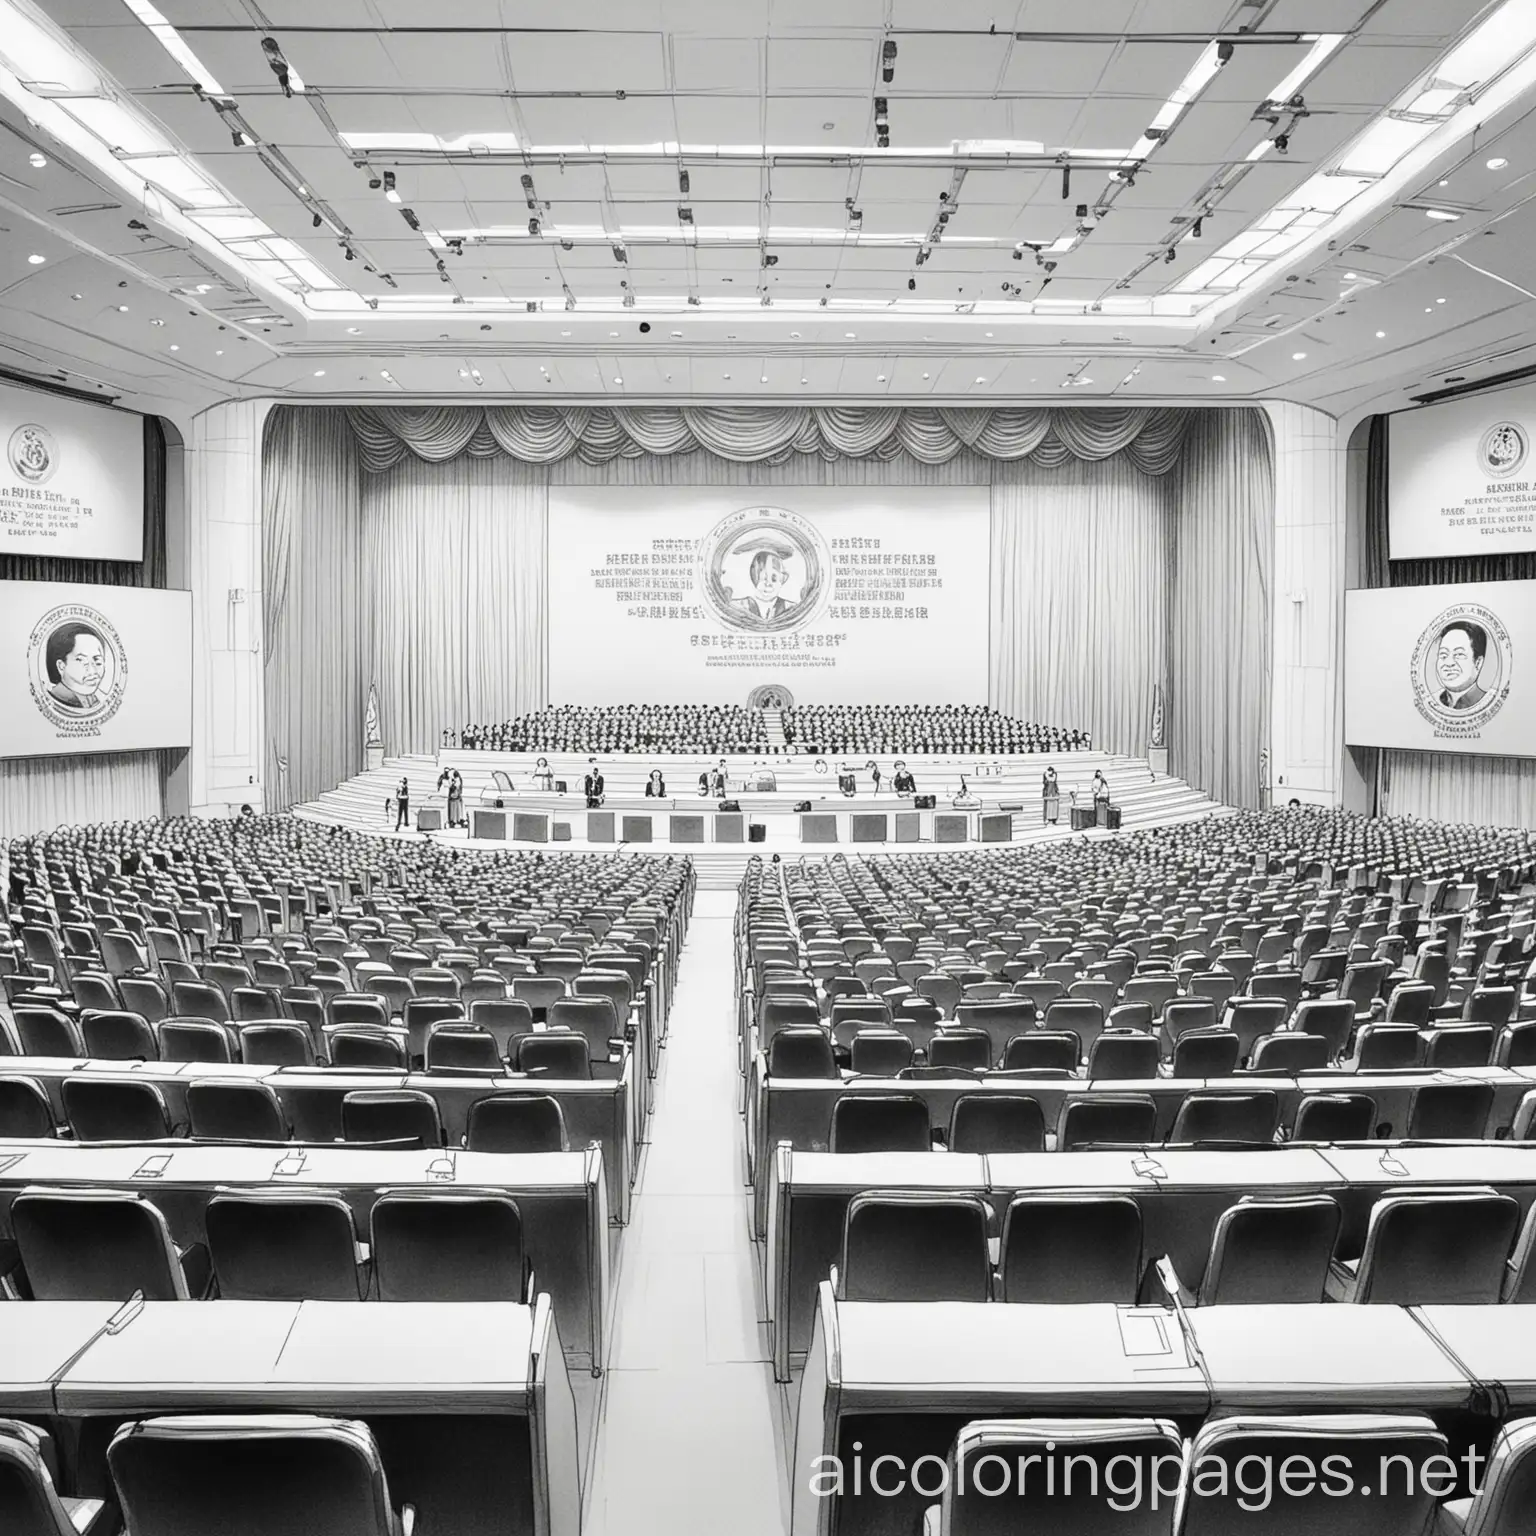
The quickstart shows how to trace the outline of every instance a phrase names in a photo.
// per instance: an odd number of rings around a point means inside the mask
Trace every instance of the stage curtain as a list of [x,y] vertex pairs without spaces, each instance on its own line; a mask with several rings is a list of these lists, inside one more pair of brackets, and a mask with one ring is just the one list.
[[1529,759],[1392,750],[1383,751],[1383,788],[1381,810],[1384,814],[1413,816],[1449,822],[1504,826],[1536,827],[1536,761]]
[[1172,487],[1177,506],[1169,545],[1169,770],[1223,803],[1251,808],[1259,804],[1259,757],[1269,742],[1274,515],[1273,451],[1264,413],[1249,407],[1196,413]]
[[782,407],[733,405],[668,407],[368,406],[348,409],[366,471],[380,473],[412,457],[430,463],[504,455],[527,463],[554,464],[573,457],[594,465],[618,459],[691,453],[700,448],[725,460],[782,464],[808,457],[892,458],[902,455],[933,465],[969,452],[1001,462],[1030,458],[1052,468],[1074,459],[1097,460],[1124,454],[1145,474],[1168,474],[1178,461],[1189,413],[1172,408],[1017,408]]
[[0,759],[0,839],[47,832],[64,825],[162,817],[164,813],[164,791],[168,754],[160,751]]
[[277,408],[269,414],[263,448],[264,678],[267,806],[276,810],[311,799],[364,769],[363,725],[367,688],[361,660],[365,592],[361,577],[360,476],[355,445],[341,408]]
[[361,501],[366,666],[378,689],[383,737],[391,752],[435,750],[445,727],[515,715],[545,703],[547,471],[501,455],[493,459],[464,456],[439,465],[408,458],[386,474],[365,476]]
[[1166,676],[1166,581],[1172,481],[1143,474],[1123,455],[1101,462],[1070,461],[1055,470],[1027,462],[994,465],[991,528],[991,702],[998,710],[1032,719],[1088,728],[1096,747],[1141,757],[1147,746],[1153,686]]

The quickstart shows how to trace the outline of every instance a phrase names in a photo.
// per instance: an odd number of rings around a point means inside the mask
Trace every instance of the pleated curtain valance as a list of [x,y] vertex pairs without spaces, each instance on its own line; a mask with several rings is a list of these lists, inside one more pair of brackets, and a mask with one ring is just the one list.
[[547,464],[573,457],[592,464],[647,455],[673,455],[702,450],[735,462],[785,463],[796,455],[892,459],[904,453],[926,464],[944,463],[966,449],[993,460],[1029,460],[1052,469],[1073,459],[1095,461],[1123,453],[1145,475],[1163,476],[1178,464],[1190,415],[1185,408],[999,407],[995,408],[718,406],[708,407],[368,406],[348,408],[346,416],[359,445],[361,467],[370,472],[384,472],[410,456],[430,462],[503,454],[525,462]]

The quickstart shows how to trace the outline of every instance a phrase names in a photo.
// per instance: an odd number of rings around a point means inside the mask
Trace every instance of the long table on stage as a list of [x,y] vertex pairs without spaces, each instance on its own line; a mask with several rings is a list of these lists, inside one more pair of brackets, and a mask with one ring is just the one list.
[[979,798],[974,805],[917,809],[912,798],[884,795],[847,798],[839,795],[808,797],[789,792],[733,794],[727,802],[738,809],[724,810],[719,799],[685,796],[665,799],[609,795],[599,808],[589,808],[581,794],[516,793],[495,798],[488,790],[487,799],[470,809],[470,836],[481,840],[545,843],[570,838],[596,844],[668,842],[673,844],[740,843],[748,841],[750,824],[787,824],[801,843],[813,845],[840,844],[1010,842],[1016,811],[1001,808],[1021,802]]

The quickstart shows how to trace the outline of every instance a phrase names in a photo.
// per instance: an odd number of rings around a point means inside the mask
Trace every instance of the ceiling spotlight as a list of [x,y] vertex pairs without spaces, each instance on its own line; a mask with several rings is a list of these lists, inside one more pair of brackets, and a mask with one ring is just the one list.
[[116,310],[120,313],[128,313],[130,308],[126,305],[119,305]]
[[232,131],[232,143],[235,148],[240,148],[245,147],[251,142],[241,130],[237,129]]
[[83,296],[79,293],[72,293],[70,296],[73,301],[80,301]]
[[679,174],[679,190],[681,195],[685,197],[690,196],[690,177],[687,168],[681,168]]
[[28,258],[29,264],[36,265],[40,265],[45,262],[46,257],[39,253],[31,253]]
[[1217,374],[1212,376],[1212,380],[1215,382],[1226,382],[1226,376]]
[[396,186],[396,179],[394,173],[390,171],[384,171],[382,178],[385,198],[392,203],[398,204],[402,201]]
[[45,156],[41,152],[35,151],[29,155],[29,164],[36,169],[40,169],[45,168],[48,162]]
[[888,84],[892,82],[894,77],[894,67],[898,51],[898,46],[895,40],[887,38],[882,45],[882,81]]
[[345,260],[349,262],[356,260],[355,253],[349,245],[344,248]]
[[1190,236],[1195,239],[1200,239],[1203,234],[1203,215],[1196,217],[1190,228]]
[[985,376],[977,376],[973,382],[978,385],[987,383]]
[[380,370],[380,377],[386,380],[392,380],[392,375],[389,370]]
[[361,333],[361,328],[356,326],[351,326],[346,328],[349,335],[357,335]]
[[1164,257],[1165,264],[1171,264],[1177,260],[1177,250],[1175,246],[1170,246],[1167,250]]
[[[1489,159],[1486,163],[1488,169],[1494,171],[1504,169],[1509,163],[1506,157],[1498,156]],[[34,157],[34,163],[36,163],[36,157]]]
[[169,350],[173,352],[179,351],[180,349],[178,344],[170,344]]
[[[296,84],[294,74],[275,38],[266,36],[261,42],[261,47],[266,55],[269,66],[276,77],[285,97],[291,98],[295,92]],[[296,85],[302,90],[302,81]]]
[[462,379],[467,380],[469,377],[469,372],[467,368],[460,368],[458,371],[458,376]]
[[1440,297],[1436,299],[1436,304],[1442,304],[1446,303],[1446,299],[1444,297]]
[[1280,133],[1275,136],[1272,141],[1274,148],[1278,154],[1283,155],[1288,153],[1290,140],[1288,133]]

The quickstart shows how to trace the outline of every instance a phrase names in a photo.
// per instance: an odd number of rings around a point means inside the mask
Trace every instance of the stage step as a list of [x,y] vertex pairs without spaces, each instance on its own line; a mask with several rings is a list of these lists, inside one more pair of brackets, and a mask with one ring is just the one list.
[[763,709],[762,714],[768,745],[775,752],[780,752],[787,745],[783,727],[783,711],[776,709]]

